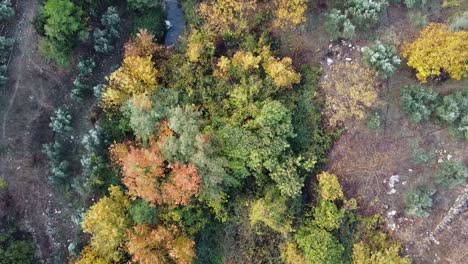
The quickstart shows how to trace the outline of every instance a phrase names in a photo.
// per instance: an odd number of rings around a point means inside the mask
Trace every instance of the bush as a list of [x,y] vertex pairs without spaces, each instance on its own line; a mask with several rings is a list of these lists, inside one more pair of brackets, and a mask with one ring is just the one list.
[[381,128],[382,124],[382,118],[380,114],[376,111],[369,115],[366,122],[366,127],[369,129],[373,130],[377,130]]
[[157,0],[128,0],[127,2],[130,9],[134,11],[145,11],[157,5],[159,1]]
[[86,95],[91,94],[92,90],[91,91],[90,78],[92,73],[95,67],[95,61],[91,57],[87,59],[83,59],[78,63],[77,67],[79,74],[73,83],[74,87],[71,92],[71,98],[75,100],[80,102],[84,99]]
[[456,161],[444,161],[436,172],[435,175],[435,181],[445,187],[451,189],[465,183],[468,176],[468,170],[466,166],[462,162]]
[[419,8],[423,7],[427,4],[427,0],[404,0],[405,5],[409,8]]
[[419,147],[415,146],[413,148],[412,157],[412,161],[417,164],[422,164],[429,163],[434,157],[434,155],[429,151]]
[[336,9],[332,9],[332,10],[328,15],[325,23],[327,32],[328,32],[333,40],[340,39],[338,38],[353,39],[355,36],[355,32],[356,26],[352,24],[351,20],[341,11]]
[[152,8],[147,10],[136,16],[134,23],[134,27],[135,31],[141,29],[145,29],[149,32],[155,36],[156,40],[160,42],[163,41],[164,35],[166,30],[165,17],[166,16],[164,10],[159,6]]
[[450,24],[449,28],[453,31],[457,31],[468,30],[468,11],[465,11],[465,12],[458,16],[456,16]]
[[9,55],[14,44],[14,39],[5,37],[4,36],[0,36],[0,64],[6,64],[8,61]]
[[428,120],[435,107],[435,104],[438,94],[434,91],[428,88],[426,88],[420,85],[409,85],[402,88],[400,93],[401,95],[401,106],[403,111],[409,115],[412,122],[417,123],[424,120]]
[[383,44],[379,41],[376,41],[374,45],[367,47],[364,51],[364,57],[367,64],[372,68],[378,71],[379,75],[382,79],[386,79],[392,75],[393,75],[400,65],[401,59],[398,57],[396,49],[392,46]]
[[93,34],[94,42],[94,48],[96,52],[105,53],[111,53],[114,49],[113,43],[115,39],[119,37],[119,25],[121,21],[118,13],[116,8],[111,6],[107,10],[105,14],[101,18],[101,24],[104,28],[103,30],[99,29],[96,29]]
[[129,214],[131,218],[135,224],[156,224],[158,219],[157,218],[158,213],[159,215],[159,211],[154,207],[150,205],[147,201],[140,199],[133,201],[130,205],[129,210]]
[[409,215],[413,215],[421,217],[426,217],[430,214],[426,211],[432,207],[432,200],[431,195],[432,197],[433,192],[427,189],[417,189],[415,190],[409,191],[406,196],[406,213]]
[[427,20],[427,16],[420,13],[413,13],[409,14],[410,21],[412,22],[414,26],[420,29],[421,29],[427,26],[428,22]]
[[19,231],[13,223],[7,223],[5,227],[0,228],[0,264],[31,264],[38,263],[35,248],[33,244],[30,240],[25,238]]
[[4,88],[8,81],[8,70],[6,65],[0,65],[0,88]]
[[61,142],[55,141],[55,142],[43,145],[43,153],[48,157],[48,161],[49,169],[51,176],[49,176],[49,180],[53,185],[58,186],[63,186],[67,183],[67,179],[70,167],[70,163],[62,158],[66,155],[66,150]]
[[381,13],[384,11],[388,4],[387,0],[379,0],[375,1],[371,0],[351,0],[346,2],[346,6],[347,8],[345,12],[346,14],[356,26],[359,30],[364,30],[375,24],[379,21]]
[[15,14],[15,12],[11,4],[10,0],[2,0],[4,1],[0,2],[0,21],[2,20],[6,20],[14,16]]
[[72,131],[72,127],[70,126],[71,122],[71,116],[67,110],[60,108],[59,108],[54,111],[54,115],[52,116],[51,117],[51,122],[48,126],[56,133],[61,134],[65,134]]

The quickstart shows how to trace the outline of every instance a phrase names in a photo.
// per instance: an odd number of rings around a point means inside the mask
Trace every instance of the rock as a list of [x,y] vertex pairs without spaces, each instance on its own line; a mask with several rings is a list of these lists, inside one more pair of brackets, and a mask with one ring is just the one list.
[[449,154],[447,156],[447,160],[450,160],[453,156]]
[[389,212],[386,214],[390,217],[396,215],[396,211],[394,210]]
[[413,170],[412,169],[408,169],[409,172],[413,172]]
[[346,61],[352,61],[352,59],[350,58],[345,58]]
[[327,58],[327,65],[329,65],[333,63],[333,60],[331,58]]
[[399,175],[392,175],[389,180],[389,184],[388,182],[389,187],[393,189],[396,183],[399,182]]

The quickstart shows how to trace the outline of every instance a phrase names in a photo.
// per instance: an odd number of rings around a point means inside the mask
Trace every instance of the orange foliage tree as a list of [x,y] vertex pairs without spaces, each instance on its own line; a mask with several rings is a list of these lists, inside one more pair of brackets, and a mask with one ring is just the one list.
[[154,43],[154,35],[150,34],[146,29],[139,29],[138,34],[137,32],[136,37],[128,41],[125,45],[125,55],[126,57],[130,56],[134,56],[145,57],[152,55],[159,50],[163,48]]
[[154,205],[167,205],[175,207],[181,205],[186,205],[192,197],[198,194],[201,178],[193,164],[186,165],[178,162],[166,165],[156,142],[151,142],[150,149],[129,147],[125,153],[125,147],[121,144],[117,144],[110,148],[113,158],[122,166],[123,177],[122,181],[128,189],[129,195],[142,198]]
[[195,256],[194,243],[190,238],[180,232],[178,228],[174,226],[167,228],[161,225],[154,227],[144,224],[140,224],[131,229],[128,234],[128,240],[127,245],[128,251],[132,256],[133,262],[143,264],[160,264],[173,262],[179,264],[187,264],[192,263]]

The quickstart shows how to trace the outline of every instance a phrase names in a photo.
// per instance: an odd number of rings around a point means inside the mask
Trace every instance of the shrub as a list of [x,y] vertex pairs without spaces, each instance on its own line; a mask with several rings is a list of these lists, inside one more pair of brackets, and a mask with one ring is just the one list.
[[346,2],[346,14],[356,26],[358,29],[362,30],[366,29],[375,24],[379,21],[380,15],[385,9],[388,4],[387,0],[379,0],[375,1],[371,0],[351,0]]
[[159,212],[158,211],[155,207],[151,206],[147,201],[141,199],[137,199],[130,204],[129,211],[130,218],[132,219],[135,224],[156,224],[157,222],[157,216]]
[[127,2],[130,9],[134,11],[145,11],[157,5],[159,1],[157,0],[128,0]]
[[7,84],[8,80],[8,70],[6,65],[0,65],[0,88],[2,88]]
[[377,130],[381,128],[382,124],[382,118],[379,112],[375,111],[368,116],[366,123],[366,127],[369,129],[373,130]]
[[352,24],[351,20],[340,10],[334,9],[328,14],[325,24],[327,32],[328,32],[333,40],[340,39],[338,38],[353,39],[355,36],[355,32],[356,26]]
[[410,120],[416,123],[424,120],[428,120],[430,116],[434,109],[435,105],[434,105],[438,95],[436,92],[428,88],[426,88],[420,85],[411,85],[409,86],[405,86],[400,90],[401,98],[401,104],[402,110],[406,113],[410,115]]
[[466,166],[462,162],[456,161],[444,161],[436,172],[435,175],[435,181],[445,187],[451,189],[456,187],[466,182],[466,180],[468,177],[468,170]]
[[412,161],[417,164],[424,164],[430,162],[434,157],[434,155],[429,151],[422,148],[415,146],[417,147],[413,147],[412,157]]
[[96,52],[105,53],[111,53],[114,49],[113,43],[115,39],[119,37],[119,30],[120,18],[116,8],[111,6],[106,11],[101,18],[101,24],[104,28],[103,30],[99,29],[96,29],[93,34],[94,42],[94,48]]
[[437,117],[441,120],[448,123],[452,128],[455,128],[455,132],[464,134],[464,138],[468,138],[468,89],[463,89],[455,92],[449,95],[443,97],[443,98],[438,104],[438,106],[435,111]]
[[430,214],[426,211],[432,207],[432,200],[431,195],[432,197],[433,192],[427,189],[417,189],[415,190],[409,191],[406,196],[406,213],[409,215],[413,215],[421,217],[426,217]]
[[0,2],[0,21],[2,20],[6,20],[14,16],[15,14],[15,12],[10,1],[11,0],[2,0],[4,1]]
[[307,264],[308,263],[335,264],[339,264],[343,263],[342,256],[344,248],[336,238],[330,233],[314,226],[309,226],[307,225],[300,228],[294,237],[297,243],[304,254],[305,259]]
[[0,264],[33,264],[38,262],[36,251],[32,242],[24,237],[13,223],[8,223],[0,228]]
[[54,115],[52,116],[51,117],[51,122],[49,126],[53,131],[59,134],[64,134],[72,131],[72,127],[70,126],[71,122],[71,116],[67,110],[62,108],[59,108],[54,111]]
[[71,92],[71,98],[77,101],[82,101],[86,95],[91,94],[90,77],[95,67],[95,61],[91,58],[87,59],[83,59],[78,63],[77,67],[79,74],[73,83],[74,87]]
[[423,7],[427,4],[427,0],[404,0],[405,5],[409,8],[414,8],[412,7],[419,8]]
[[9,56],[9,55],[14,44],[14,39],[5,37],[4,36],[0,36],[0,64],[6,64],[8,60]]
[[374,45],[367,47],[364,51],[364,57],[367,64],[372,68],[379,72],[379,76],[383,79],[385,79],[394,74],[394,73],[398,68],[400,66],[401,60],[398,56],[396,50],[393,46],[387,45],[382,44],[380,41],[376,41]]
[[420,13],[413,13],[409,14],[410,21],[418,28],[421,29],[427,26],[428,22],[427,20],[427,16]]
[[67,179],[70,167],[69,161],[63,160],[66,153],[66,151],[62,143],[55,141],[55,142],[43,145],[43,153],[48,157],[48,161],[49,169],[51,176],[49,176],[49,180],[53,185],[58,186],[62,186],[67,183]]
[[468,11],[466,11],[460,15],[455,17],[450,24],[449,28],[453,31],[459,31],[468,30]]
[[165,17],[166,16],[164,10],[159,6],[149,9],[142,13],[137,16],[134,21],[134,29],[137,30],[141,29],[145,29],[149,32],[155,36],[156,40],[160,42],[163,41],[164,35],[166,30]]

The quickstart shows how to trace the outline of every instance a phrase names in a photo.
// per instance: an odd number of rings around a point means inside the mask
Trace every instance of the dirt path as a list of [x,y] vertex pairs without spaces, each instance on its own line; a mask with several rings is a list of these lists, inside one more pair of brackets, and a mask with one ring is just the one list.
[[8,151],[0,155],[0,174],[8,183],[11,208],[15,208],[16,212],[8,212],[12,214],[16,214],[21,221],[21,227],[31,232],[38,247],[41,261],[45,262],[51,254],[52,250],[60,247],[65,250],[68,234],[56,235],[52,231],[68,223],[58,223],[53,215],[59,215],[67,210],[66,206],[58,203],[61,199],[55,197],[47,183],[48,172],[45,159],[41,152],[42,144],[51,140],[51,133],[48,127],[49,117],[55,103],[60,94],[68,91],[60,84],[62,80],[68,81],[68,72],[58,72],[46,63],[37,50],[38,38],[34,30],[32,23],[37,11],[37,1],[33,0],[19,1],[17,9],[18,21],[12,37],[16,40],[9,62],[9,74],[10,79],[6,92],[0,99],[0,112],[2,127],[0,145]]

